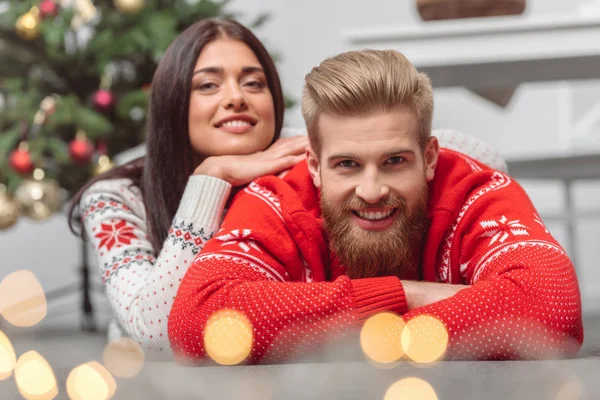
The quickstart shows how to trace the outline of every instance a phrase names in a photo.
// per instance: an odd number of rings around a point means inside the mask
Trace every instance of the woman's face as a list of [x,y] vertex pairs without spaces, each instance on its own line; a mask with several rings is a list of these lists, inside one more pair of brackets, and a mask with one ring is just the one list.
[[243,42],[227,38],[216,40],[205,45],[196,63],[191,83],[192,87],[189,110],[189,132],[191,144],[194,151],[201,156],[236,155],[250,154],[267,148],[274,138],[275,122],[275,115],[272,95],[268,86],[264,70],[252,50]]

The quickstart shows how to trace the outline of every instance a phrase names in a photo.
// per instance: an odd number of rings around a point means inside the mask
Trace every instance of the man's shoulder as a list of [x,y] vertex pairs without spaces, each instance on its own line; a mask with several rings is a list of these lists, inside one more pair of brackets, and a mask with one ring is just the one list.
[[466,205],[471,205],[478,200],[491,197],[511,201],[511,196],[518,192],[520,200],[526,194],[517,182],[504,172],[492,168],[462,153],[448,149],[441,149],[434,179],[431,185],[432,208],[442,208],[447,210],[458,211]]
[[283,176],[278,176],[270,175],[259,178],[250,183],[244,190],[245,195],[259,196],[280,210],[289,214],[299,211],[304,211],[311,210],[318,205],[318,191],[313,182],[308,169],[306,161],[302,161],[290,170]]
[[[255,212],[259,214],[266,212],[274,212],[282,218],[286,215],[290,215],[298,212],[315,211],[319,205],[319,196],[317,188],[314,185],[307,166],[306,162],[302,161],[283,175],[269,175],[258,178],[251,182],[239,193],[234,197],[229,210],[240,207],[246,210],[250,207]],[[253,208],[257,204],[267,205],[269,207],[257,209]]]

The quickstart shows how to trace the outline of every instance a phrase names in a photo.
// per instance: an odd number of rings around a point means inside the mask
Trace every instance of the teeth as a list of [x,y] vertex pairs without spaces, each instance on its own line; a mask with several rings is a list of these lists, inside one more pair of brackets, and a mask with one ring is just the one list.
[[249,122],[245,120],[231,120],[226,122],[225,122],[221,125],[227,127],[236,127],[252,125]]
[[384,212],[369,212],[356,210],[357,213],[361,218],[371,220],[378,220],[386,218],[390,216],[394,210],[395,209],[391,209]]

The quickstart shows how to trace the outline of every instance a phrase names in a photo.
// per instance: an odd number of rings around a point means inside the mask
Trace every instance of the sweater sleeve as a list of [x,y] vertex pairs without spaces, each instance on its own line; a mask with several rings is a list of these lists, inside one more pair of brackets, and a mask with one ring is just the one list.
[[432,315],[443,322],[449,335],[446,359],[533,359],[571,356],[577,352],[583,341],[583,332],[580,294],[576,275],[572,264],[564,250],[551,235],[544,225],[524,190],[507,176],[503,175],[505,182],[503,186],[491,191],[463,208],[464,217],[457,222],[455,235],[449,252],[454,264],[459,266],[464,282],[472,285],[450,298],[412,311],[403,316],[408,321],[422,314]]
[[172,225],[160,253],[156,255],[149,240],[145,211],[140,191],[127,179],[100,181],[91,186],[84,194],[80,203],[83,224],[87,240],[91,243],[100,268],[103,282],[108,300],[119,322],[129,336],[147,350],[159,352],[170,349],[167,332],[167,323],[171,307],[180,282],[195,256],[218,227],[231,188],[227,182],[207,176],[191,176],[188,182]]
[[223,309],[234,310],[243,314],[250,322],[253,333],[253,347],[245,362],[276,362],[307,353],[327,341],[341,338],[364,319],[381,311],[391,311],[400,314],[406,310],[404,292],[398,277],[387,277],[351,280],[344,275],[333,281],[312,281],[305,272],[306,263],[301,255],[297,240],[292,232],[295,228],[290,221],[284,222],[278,203],[271,193],[251,192],[247,189],[236,197],[229,210],[221,230],[205,247],[189,269],[181,284],[169,320],[169,336],[175,354],[180,361],[197,361],[205,358],[204,335],[207,323],[213,314]]

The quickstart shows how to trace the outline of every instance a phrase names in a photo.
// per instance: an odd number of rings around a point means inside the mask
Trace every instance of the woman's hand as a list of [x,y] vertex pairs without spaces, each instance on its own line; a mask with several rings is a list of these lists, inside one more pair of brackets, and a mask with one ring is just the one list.
[[293,136],[295,137],[280,138],[268,148],[266,150],[247,155],[235,155],[213,156],[207,158],[198,166],[194,172],[195,175],[207,175],[222,179],[230,183],[234,187],[246,184],[262,176],[274,174],[284,171],[292,167],[305,158],[305,150],[308,143],[308,136]]

